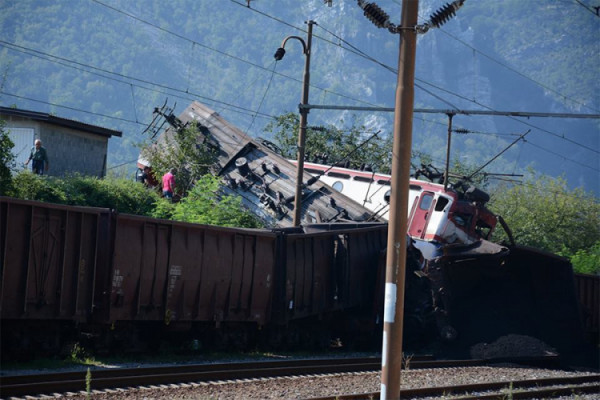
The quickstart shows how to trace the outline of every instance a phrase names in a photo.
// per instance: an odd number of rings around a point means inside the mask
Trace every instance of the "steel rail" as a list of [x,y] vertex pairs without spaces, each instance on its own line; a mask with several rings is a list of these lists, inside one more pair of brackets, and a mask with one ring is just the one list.
[[[306,374],[317,374],[351,372],[376,371],[381,368],[381,359],[376,357],[366,358],[314,359],[277,361],[243,362],[238,363],[204,364],[118,369],[91,370],[91,390],[97,390],[111,388],[206,381],[212,381],[269,377],[275,377]],[[78,392],[86,389],[86,371],[28,375],[4,376],[0,378],[0,397],[5,398],[13,396],[20,396],[53,393]]]
[[[152,367],[97,369],[91,370],[91,386],[92,390],[159,384],[179,383],[288,376],[308,374],[316,374],[381,371],[381,357],[353,358],[313,359],[223,363],[213,364],[198,364],[159,366]],[[86,370],[75,372],[59,372],[53,373],[4,376],[0,377],[0,398],[19,396],[86,390]],[[490,365],[496,363],[511,363],[534,366],[554,367],[558,365],[558,357],[554,356],[464,360],[432,360],[430,356],[415,356],[404,361],[404,367],[412,369],[433,368],[449,368]]]
[[[509,396],[516,399],[539,398],[544,398],[586,393],[598,393],[600,389],[600,374],[582,376],[548,378],[469,384],[465,385],[431,387],[410,389],[401,389],[400,393],[401,399],[407,399],[423,397],[446,396],[456,396],[461,395],[460,400],[491,399],[505,399]],[[305,400],[352,400],[379,399],[380,392],[315,397]],[[496,393],[481,393],[494,391]],[[563,384],[563,387],[555,387]]]

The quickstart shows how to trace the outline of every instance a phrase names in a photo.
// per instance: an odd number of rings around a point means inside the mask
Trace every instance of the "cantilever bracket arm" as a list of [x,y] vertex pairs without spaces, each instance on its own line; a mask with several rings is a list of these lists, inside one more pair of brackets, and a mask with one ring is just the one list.
[[303,48],[303,54],[307,54],[308,52],[307,46],[305,42],[301,37],[297,36],[288,36],[282,41],[281,48],[285,48],[285,46],[286,42],[290,39],[295,39],[299,40],[302,44]]

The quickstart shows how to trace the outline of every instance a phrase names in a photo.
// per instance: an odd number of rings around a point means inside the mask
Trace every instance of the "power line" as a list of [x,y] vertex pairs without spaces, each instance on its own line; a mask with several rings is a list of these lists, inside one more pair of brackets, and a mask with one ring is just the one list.
[[[591,110],[599,111],[581,102],[563,94],[536,80],[497,60],[442,29],[439,29],[444,33],[455,40],[477,53],[485,57],[503,67],[528,80],[545,89],[573,102],[581,105]],[[316,24],[323,30],[352,48],[351,50],[324,38],[315,35],[315,37],[325,41],[333,45],[360,56],[375,63],[396,74],[397,70],[383,63],[368,55],[344,39],[326,29],[321,24]],[[254,8],[251,10],[273,20],[303,32],[304,30],[284,21]],[[415,86],[443,102],[454,107],[447,101],[435,95],[419,85]],[[415,79],[439,89],[442,89],[420,79]],[[241,6],[247,7],[241,3],[235,0],[230,1]],[[454,94],[446,90],[449,94]]]
[[[217,52],[262,69],[267,70],[266,68],[218,50],[212,48],[194,41],[178,34],[170,31],[123,11],[107,5],[97,0],[92,1],[144,23],[182,39]],[[380,65],[397,74],[397,70],[382,63],[368,55],[340,37],[322,28],[327,32],[350,46],[356,50],[357,54]],[[428,82],[416,79],[424,83],[468,101],[475,103],[492,110],[492,108],[479,103],[473,100],[441,88]],[[587,149],[598,153],[599,152],[586,146],[557,134],[537,127],[530,124],[527,124],[542,131],[571,142],[572,143],[583,147]],[[304,30],[294,26],[280,19],[271,16],[252,7],[250,10],[289,26],[304,32]],[[417,85],[417,86],[431,95],[448,104],[455,108],[457,108],[445,100],[440,98],[427,90]],[[235,0],[229,0],[234,3],[243,6],[243,4]],[[346,48],[330,41],[328,42],[344,49]],[[297,79],[280,74],[285,77],[297,81]],[[349,98],[350,97],[331,92],[332,93],[340,96]],[[353,99],[357,101],[361,100]],[[316,87],[318,89],[323,89]]]
[[525,136],[531,132],[531,130],[528,130],[528,131],[521,135],[514,141],[504,149],[483,165],[470,174],[467,178],[468,180],[478,173],[495,160],[499,157],[505,152],[509,149],[520,140],[524,140]]
[[525,79],[530,81],[544,89],[553,93],[565,99],[567,99],[575,103],[594,111],[599,112],[600,111],[589,106],[569,96],[565,95],[534,79],[528,76],[504,63],[495,59],[465,42],[459,38],[449,33],[442,29],[440,31],[455,40],[467,47],[473,51],[507,69]]
[[[313,37],[316,38],[359,56],[375,63],[395,74],[397,74],[397,70],[375,59],[342,38],[329,31],[317,23],[316,25],[325,31],[350,47],[350,48],[343,47],[337,43],[315,34]],[[258,10],[254,8],[250,8],[250,10],[273,20],[300,31],[301,32],[306,33],[306,31],[285,21]],[[456,108],[456,107],[444,99],[436,95],[419,85],[415,85],[415,86],[439,100],[447,104],[452,107]],[[236,0],[230,0],[230,1],[247,9],[248,7]],[[330,92],[341,97],[349,97],[334,92]],[[354,99],[365,104],[372,104],[362,100]],[[324,91],[329,91],[325,89],[320,89]]]
[[266,88],[264,93],[258,106],[256,113],[253,117],[249,126],[246,131],[246,133],[248,133],[252,127],[255,121],[256,117],[266,97],[271,85],[275,71],[276,65],[277,65],[277,61],[275,61],[273,65],[273,70]]
[[[150,23],[148,23],[158,29],[160,29],[164,31],[186,40],[189,40],[177,34],[163,29],[157,26]],[[146,81],[140,80],[138,80],[152,85],[154,85],[161,86],[169,89],[170,90],[180,91],[180,90],[166,86],[162,85],[158,85],[154,83]],[[241,61],[249,63],[254,66],[259,68],[266,69],[265,68],[241,59],[234,57],[235,58]],[[228,54],[211,48],[207,46],[201,45],[204,47],[206,47],[212,50],[231,57],[232,56]],[[125,14],[142,22],[147,23],[147,22],[139,19],[139,18],[130,15],[126,13]],[[215,102],[220,103],[220,101],[214,99],[204,98],[208,100]],[[371,60],[376,62],[383,66],[385,66],[385,64],[380,63],[372,57]],[[231,104],[226,103],[222,103],[225,104],[231,107],[238,107]],[[289,79],[292,79],[298,81],[298,80],[291,77],[288,77],[284,75],[281,75]],[[284,23],[289,26],[294,26],[289,24],[288,24],[284,21],[278,20],[280,22]],[[115,73],[109,71],[103,70],[103,71],[111,74],[115,74]],[[106,5],[96,0],[92,0],[99,4]],[[116,11],[120,12],[119,10],[112,8],[114,7],[106,6]],[[344,46],[338,46],[345,50],[350,51],[349,50],[343,47]],[[112,79],[112,78],[101,75],[98,76],[102,76],[105,78]],[[563,137],[557,135],[557,136],[566,140],[570,140]],[[57,105],[57,106],[62,107],[69,108],[69,107]],[[141,87],[147,90],[153,90],[147,88]],[[363,52],[360,52],[365,56],[367,55]],[[94,73],[90,71],[86,71],[84,72],[92,73]],[[249,112],[253,112],[251,110],[245,109]],[[268,15],[261,12],[261,14],[268,16]],[[194,44],[198,42],[190,41]],[[126,77],[129,79],[136,79],[134,78]],[[272,116],[266,116],[265,114],[266,117],[273,118]],[[125,77],[124,75],[117,74],[115,75],[119,75]],[[331,93],[338,95],[340,95],[336,93],[332,92]],[[90,68],[94,68],[95,67],[87,66]],[[594,152],[596,150],[590,149]],[[328,90],[322,89],[320,89],[326,91]],[[360,101],[356,99],[352,99],[358,101]],[[86,112],[83,110],[79,110],[84,112]],[[86,64],[83,64],[79,63],[79,64],[84,65]],[[258,11],[253,9],[253,11]],[[294,27],[296,29],[300,29],[295,27]],[[344,40],[342,39],[340,38],[340,40]],[[130,84],[132,83],[128,83],[126,84]],[[200,96],[198,97],[202,97],[204,96]],[[345,96],[349,98],[351,97]],[[323,38],[320,39],[324,40]],[[197,43],[200,45],[202,44]],[[425,82],[428,84],[430,83]],[[437,88],[440,89],[442,88]],[[548,132],[551,133],[553,132]]]
[[[0,40],[0,45],[15,51],[39,58],[84,72],[127,85],[132,85],[152,92],[166,94],[175,96],[175,95],[132,83],[131,82],[118,79],[95,72],[93,70],[116,76],[130,80],[161,88],[194,96],[211,102],[246,111],[252,115],[256,111],[239,106],[191,92],[161,84],[110,71],[73,60],[57,56],[37,50]],[[274,118],[274,116],[262,113],[259,116],[270,118]],[[65,64],[65,62],[74,64],[86,68],[80,68],[73,65]],[[180,97],[180,98],[192,101],[189,97]]]
[[494,136],[498,137],[509,136],[513,137],[521,135],[514,133],[496,133],[479,131],[467,130],[469,129],[456,128],[458,129],[453,129],[453,132],[459,134],[476,134]]
[[[522,120],[518,119],[514,116],[507,115],[507,117],[514,120],[533,128],[569,142],[573,144],[581,147],[596,153],[600,153],[599,151],[589,147],[589,146],[583,144],[567,138],[563,135],[558,134],[554,132],[544,129]],[[473,99],[469,99],[461,95],[454,94],[448,91],[448,93],[452,94],[467,101],[471,102],[480,106],[492,112],[499,112],[492,108]],[[437,89],[446,91],[447,90],[440,88]]]
[[[393,73],[397,75],[397,70],[383,63],[359,49],[339,36],[328,30],[319,24],[316,24],[323,30],[347,45],[351,47],[353,53],[360,56],[381,66]],[[437,99],[453,108],[458,108],[451,103],[419,85],[415,83],[415,86]],[[327,41],[347,51],[351,51],[346,48],[335,43]]]
[[579,0],[574,0],[575,2],[584,8],[588,11],[595,15],[595,16],[600,17],[600,7],[596,6],[597,7],[589,6],[588,6]]
[[565,157],[565,156],[547,149],[541,146],[537,145],[533,143],[529,140],[524,140],[524,142],[532,146],[549,153],[562,158],[565,160],[569,161],[576,164],[590,169],[597,172],[600,172],[600,169],[592,167],[588,165],[584,164],[572,159]]
[[[415,81],[418,81],[454,96],[469,102],[471,102],[493,111],[493,108],[459,94],[453,92],[415,77]],[[550,131],[519,120],[513,117],[509,117],[515,120],[546,133],[565,140],[594,152],[599,153],[599,151],[582,144]],[[359,55],[382,66],[391,72],[397,74],[397,69],[390,67],[361,51],[357,49]],[[321,25],[317,25],[330,34],[347,44],[355,48],[354,46],[338,36],[326,30]],[[444,100],[439,97],[434,95],[437,98],[454,108],[458,110],[458,107],[452,105],[448,101]],[[433,95],[432,93],[426,90],[421,86],[414,84],[419,88]],[[339,47],[343,48],[345,47],[341,46]]]
[[108,115],[94,112],[90,111],[62,105],[54,103],[18,95],[6,92],[0,90],[0,94],[2,94],[21,99],[31,101],[37,102],[48,105],[68,109],[72,111],[82,112],[88,114],[121,121],[145,126],[146,124],[136,121],[118,117]]
[[[222,51],[185,37],[175,32],[171,31],[131,14],[106,4],[98,0],[90,0],[96,3],[133,19],[137,21],[148,25],[163,32],[167,33],[176,37],[217,53],[231,58],[237,61],[242,62],[267,72],[272,73],[269,69],[260,65]],[[312,87],[319,90],[326,91],[340,97],[345,98],[362,103],[370,104],[362,100],[328,90],[311,84]],[[296,78],[277,72],[275,74],[301,83],[302,81]],[[303,30],[283,21],[279,20],[278,21],[301,31]],[[251,8],[251,10],[256,11],[255,9]]]

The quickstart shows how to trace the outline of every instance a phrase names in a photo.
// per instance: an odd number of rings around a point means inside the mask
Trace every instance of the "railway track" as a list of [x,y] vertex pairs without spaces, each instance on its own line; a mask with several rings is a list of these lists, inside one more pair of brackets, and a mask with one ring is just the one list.
[[[377,357],[358,358],[312,359],[277,361],[243,362],[216,364],[203,364],[151,367],[124,369],[96,369],[91,371],[90,376],[86,378],[87,371],[5,376],[0,377],[0,398],[5,399],[11,397],[16,397],[56,393],[79,392],[86,390],[88,381],[90,390],[98,390],[157,385],[169,385],[193,382],[208,382],[317,374],[322,374],[379,371],[381,367],[381,359]],[[556,367],[558,360],[555,356],[531,358],[484,360],[432,360],[429,356],[411,358],[408,367],[412,369],[427,368],[450,368],[489,365],[495,362],[509,362],[541,367]]]
[[[514,381],[493,382],[476,384],[407,389],[400,390],[400,397],[405,400],[427,397],[453,398],[457,396],[461,400],[497,399],[504,400],[508,398],[517,399],[538,399],[555,398],[561,396],[579,396],[585,394],[600,394],[600,374],[595,375],[571,377],[549,378]],[[380,392],[319,397],[314,397],[305,400],[354,400],[379,399]]]

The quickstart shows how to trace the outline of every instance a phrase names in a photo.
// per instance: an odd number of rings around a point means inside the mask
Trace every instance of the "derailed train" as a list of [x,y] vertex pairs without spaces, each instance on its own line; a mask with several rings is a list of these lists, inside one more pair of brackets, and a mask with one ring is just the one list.
[[[326,348],[330,345],[378,350],[382,328],[384,268],[387,225],[380,223],[315,224],[296,228],[261,230],[213,227],[120,214],[112,210],[58,205],[0,197],[0,257],[2,261],[0,303],[2,359],[9,360],[54,353],[75,342],[100,351],[156,349],[162,341],[209,349],[288,348]],[[468,356],[469,346],[510,334],[532,335],[565,353],[573,352],[583,338],[575,294],[571,267],[562,259],[515,247],[504,253],[489,252],[480,244],[454,253],[448,248],[441,256],[426,260],[413,244],[408,253],[405,311],[405,350],[415,350],[445,339],[459,356]]]
[[[272,227],[262,230],[219,228],[119,214],[111,210],[63,206],[0,198],[0,259],[2,263],[0,311],[2,322],[2,357],[60,347],[62,343],[85,338],[100,349],[120,348],[131,349],[175,336],[204,347],[245,347],[260,344],[271,347],[317,346],[370,344],[378,348],[382,329],[385,248],[387,227],[380,213],[344,195],[325,183],[327,176],[336,178],[334,169],[307,172],[303,189],[302,227],[291,227],[291,198],[295,189],[295,166],[221,119],[215,112],[195,102],[177,119],[179,127],[194,122],[218,153],[219,175],[223,177],[224,190],[241,195],[244,203]],[[414,349],[441,340],[450,341],[453,349],[465,356],[472,345],[515,333],[536,337],[564,353],[572,352],[582,342],[583,334],[571,267],[565,259],[513,244],[502,246],[486,241],[496,225],[496,217],[485,207],[486,195],[469,187],[464,192],[423,181],[412,181],[405,307],[405,347]],[[375,174],[352,181],[375,179]]]

